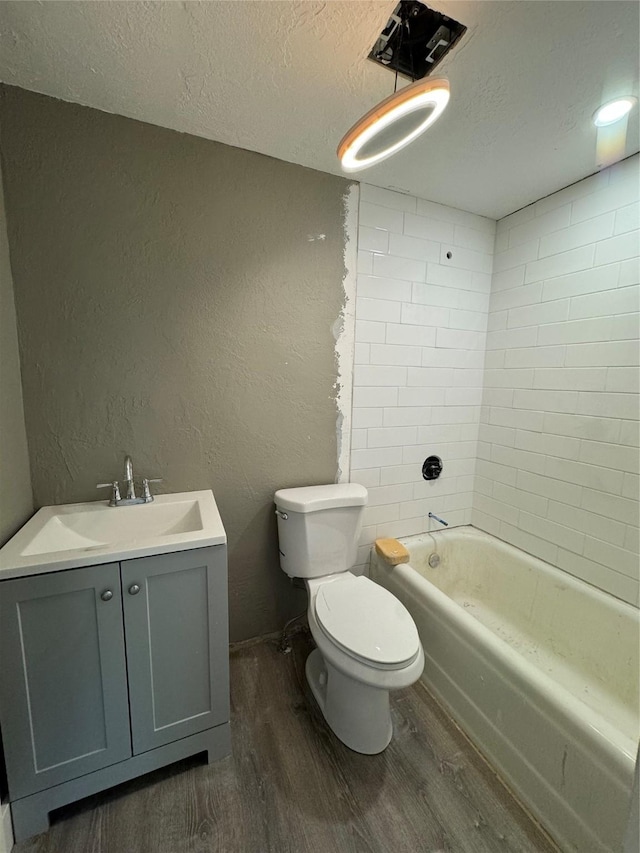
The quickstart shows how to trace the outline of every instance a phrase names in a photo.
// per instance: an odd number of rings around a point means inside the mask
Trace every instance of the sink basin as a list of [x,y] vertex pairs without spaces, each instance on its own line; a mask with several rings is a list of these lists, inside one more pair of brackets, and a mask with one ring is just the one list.
[[150,537],[162,537],[177,533],[201,531],[203,527],[197,499],[184,501],[159,502],[129,507],[116,508],[117,512],[105,511],[102,505],[91,504],[67,507],[53,508],[53,513],[22,551],[22,555],[32,555],[91,547],[100,547],[119,542],[131,542]]
[[201,491],[157,496],[152,503],[121,507],[109,507],[107,501],[44,507],[0,550],[0,578],[20,576],[28,568],[32,574],[35,566],[47,571],[116,560],[225,543],[226,537],[212,491]]

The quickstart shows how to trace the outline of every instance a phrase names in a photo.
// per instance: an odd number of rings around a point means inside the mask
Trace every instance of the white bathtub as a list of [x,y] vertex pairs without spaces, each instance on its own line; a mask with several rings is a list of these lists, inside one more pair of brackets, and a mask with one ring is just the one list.
[[[563,850],[585,853],[619,853],[626,827],[638,741],[639,619],[636,609],[471,526],[401,539],[411,554],[410,563],[392,568],[373,552],[370,576],[395,594],[413,614],[426,652],[423,680]],[[431,568],[427,558],[434,553],[441,559],[438,568]]]

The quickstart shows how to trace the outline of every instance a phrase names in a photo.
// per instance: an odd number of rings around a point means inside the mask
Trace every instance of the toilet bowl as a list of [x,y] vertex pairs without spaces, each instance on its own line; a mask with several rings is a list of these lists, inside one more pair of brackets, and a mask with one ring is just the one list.
[[345,573],[307,581],[309,596],[308,619],[311,632],[317,647],[307,660],[306,667],[307,680],[329,726],[346,745],[360,753],[375,754],[384,750],[393,736],[388,691],[409,686],[419,678],[424,666],[424,655],[413,620],[402,604],[390,593],[366,578]]
[[363,487],[353,484],[335,485],[278,490],[275,497],[282,569],[291,576],[304,578],[308,593],[308,621],[316,647],[306,662],[306,677],[315,698],[329,726],[342,742],[358,753],[375,754],[384,750],[393,736],[388,691],[409,686],[419,678],[424,665],[424,656],[415,624],[405,607],[389,592],[365,577],[356,577],[347,570],[355,561],[362,514],[367,495]]

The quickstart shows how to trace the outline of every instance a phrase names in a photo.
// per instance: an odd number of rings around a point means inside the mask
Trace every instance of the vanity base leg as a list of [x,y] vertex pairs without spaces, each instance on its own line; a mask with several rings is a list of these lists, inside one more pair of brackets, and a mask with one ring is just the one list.
[[14,838],[16,843],[49,829],[49,812],[60,807],[195,754],[206,753],[208,764],[229,754],[231,749],[229,722],[154,749],[56,786],[13,801],[11,805]]
[[31,797],[27,797],[13,802],[10,804],[14,839],[16,843],[48,830],[50,825],[49,816],[49,810]]

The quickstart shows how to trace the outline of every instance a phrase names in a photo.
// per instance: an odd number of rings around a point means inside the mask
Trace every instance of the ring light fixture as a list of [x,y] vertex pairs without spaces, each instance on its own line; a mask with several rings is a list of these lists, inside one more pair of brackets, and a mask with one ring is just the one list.
[[450,94],[449,83],[445,78],[423,78],[396,92],[378,104],[358,121],[345,135],[338,146],[337,155],[345,172],[353,172],[368,168],[391,156],[408,145],[435,123],[447,106]]

